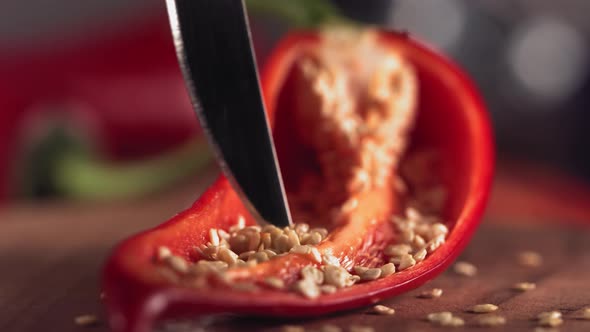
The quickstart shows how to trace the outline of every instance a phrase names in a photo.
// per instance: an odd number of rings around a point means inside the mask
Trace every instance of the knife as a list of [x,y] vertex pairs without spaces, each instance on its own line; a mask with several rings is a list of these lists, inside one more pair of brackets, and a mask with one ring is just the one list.
[[259,86],[259,81],[245,6],[243,0],[166,0],[174,43],[181,68],[192,103],[205,134],[225,175],[248,209],[259,222],[268,222],[278,226],[291,225],[291,217]]

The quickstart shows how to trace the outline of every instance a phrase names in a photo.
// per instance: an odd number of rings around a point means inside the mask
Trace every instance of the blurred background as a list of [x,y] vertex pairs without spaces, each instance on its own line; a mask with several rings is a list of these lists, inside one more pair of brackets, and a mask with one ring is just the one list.
[[[197,176],[211,161],[186,95],[171,42],[164,0],[126,0],[76,1],[68,0],[10,0],[0,2],[0,199],[3,203],[56,197],[83,200],[134,198],[166,190],[187,178]],[[532,165],[555,170],[581,184],[590,180],[590,155],[585,152],[590,136],[590,22],[587,18],[590,2],[583,0],[468,0],[247,0],[260,67],[275,42],[289,29],[317,26],[327,20],[344,17],[406,31],[441,50],[461,64],[477,83],[489,107],[496,135],[500,172],[507,165]]]

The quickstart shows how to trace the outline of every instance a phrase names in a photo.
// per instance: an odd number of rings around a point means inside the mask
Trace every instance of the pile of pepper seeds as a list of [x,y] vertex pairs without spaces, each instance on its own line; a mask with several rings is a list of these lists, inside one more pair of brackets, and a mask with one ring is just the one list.
[[244,218],[239,218],[236,224],[227,231],[220,229],[210,229],[209,234],[209,242],[194,248],[200,259],[195,263],[191,263],[179,256],[174,255],[167,247],[158,247],[157,260],[170,269],[178,276],[185,278],[196,278],[213,275],[239,290],[254,291],[260,286],[253,283],[235,282],[226,279],[225,272],[229,269],[241,267],[252,267],[264,262],[290,253],[308,255],[312,263],[301,269],[299,279],[290,285],[286,285],[279,277],[268,276],[264,281],[264,286],[276,289],[292,290],[308,298],[315,298],[323,293],[327,294],[336,292],[340,288],[350,287],[356,283],[379,279],[410,268],[422,261],[445,242],[448,229],[439,218],[422,214],[414,208],[407,208],[404,216],[392,216],[391,221],[399,235],[397,243],[387,246],[383,253],[390,261],[380,266],[354,266],[350,271],[341,266],[341,258],[336,257],[329,249],[322,252],[316,247],[329,235],[326,228],[312,228],[303,222],[282,229],[272,225],[260,226],[246,226]]

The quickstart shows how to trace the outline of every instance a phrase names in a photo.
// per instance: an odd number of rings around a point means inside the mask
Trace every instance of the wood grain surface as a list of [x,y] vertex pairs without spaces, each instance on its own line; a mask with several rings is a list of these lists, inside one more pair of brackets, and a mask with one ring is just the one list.
[[[562,310],[565,321],[560,331],[590,331],[590,321],[579,320],[580,309],[590,305],[590,230],[582,226],[566,225],[557,220],[552,223],[521,223],[507,216],[499,220],[495,214],[493,218],[487,218],[461,259],[477,264],[479,274],[472,278],[459,276],[449,271],[419,289],[383,302],[397,310],[394,316],[377,316],[363,309],[315,319],[290,321],[242,317],[228,315],[162,323],[155,330],[162,331],[281,331],[283,325],[303,325],[308,330],[318,330],[325,324],[339,325],[345,332],[353,325],[373,326],[376,331],[437,331],[450,329],[433,326],[423,319],[430,312],[451,311],[466,320],[466,326],[457,330],[476,330],[474,323],[477,315],[466,311],[477,303],[492,303],[501,306],[497,313],[507,317],[507,325],[493,330],[518,331],[533,331],[536,324],[532,318],[541,311]],[[157,224],[190,204],[206,184],[213,180],[213,174],[186,184],[175,191],[136,201],[85,204],[61,203],[57,202],[33,205],[23,205],[4,209],[0,214],[0,331],[36,332],[41,331],[107,331],[99,298],[98,281],[101,265],[114,244],[130,234]],[[525,268],[516,263],[516,253],[522,250],[536,250],[544,256],[544,264],[537,268]],[[74,325],[74,317],[83,314],[96,314],[102,322],[92,328]],[[536,282],[537,289],[523,294],[510,289],[513,284],[522,281]],[[415,296],[421,292],[435,287],[442,288],[445,292],[439,299],[422,299]]]

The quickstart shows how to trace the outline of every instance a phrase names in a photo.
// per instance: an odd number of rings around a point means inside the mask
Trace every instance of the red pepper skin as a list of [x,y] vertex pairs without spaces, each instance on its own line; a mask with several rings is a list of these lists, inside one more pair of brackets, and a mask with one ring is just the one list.
[[[444,161],[438,174],[448,190],[449,200],[445,216],[451,231],[445,244],[420,264],[411,269],[371,282],[358,284],[348,289],[311,300],[295,294],[275,291],[262,291],[256,294],[214,288],[193,290],[169,285],[158,276],[152,257],[158,246],[167,246],[176,254],[189,258],[194,245],[206,242],[208,229],[212,227],[222,228],[234,223],[238,215],[245,215],[248,224],[254,222],[223,175],[209,188],[193,206],[155,229],[149,230],[126,240],[115,249],[104,270],[103,283],[110,324],[114,331],[147,332],[155,319],[185,315],[191,316],[224,312],[278,316],[315,316],[371,304],[383,299],[415,288],[439,274],[455,259],[467,244],[480,221],[490,190],[494,163],[493,140],[489,121],[483,104],[474,86],[458,67],[440,55],[405,35],[389,32],[380,32],[380,42],[393,46],[413,64],[417,71],[420,85],[419,114],[412,138],[413,148],[435,148],[440,150]],[[292,63],[302,45],[313,45],[319,41],[317,32],[298,32],[288,36],[279,44],[266,63],[261,78],[266,106],[272,123],[283,84]],[[286,178],[290,171],[286,168]]]

